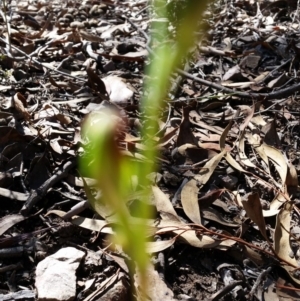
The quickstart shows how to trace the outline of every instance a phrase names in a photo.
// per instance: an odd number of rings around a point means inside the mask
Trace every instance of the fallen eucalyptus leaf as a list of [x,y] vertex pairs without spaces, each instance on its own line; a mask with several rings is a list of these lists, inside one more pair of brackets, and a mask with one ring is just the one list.
[[1,218],[0,219],[0,236],[4,233],[10,228],[16,224],[28,218],[20,214],[10,214],[12,215],[7,215]]
[[262,208],[260,200],[258,193],[248,194],[248,199],[247,201],[243,200],[242,203],[245,210],[248,216],[258,227],[261,233],[266,240],[269,241],[268,236],[267,238],[265,222],[263,215]]
[[276,223],[274,235],[274,249],[276,254],[281,258],[292,265],[292,266],[297,267],[298,265],[297,260],[294,258],[290,257],[290,254],[294,254],[290,246],[290,233],[289,235],[291,220],[291,215],[292,205],[288,203],[287,202],[283,208],[282,208],[277,216],[276,221]]
[[181,201],[184,211],[189,218],[195,223],[197,224],[201,224],[200,207],[199,209],[198,196],[199,188],[196,180],[192,179],[183,186],[181,193]]

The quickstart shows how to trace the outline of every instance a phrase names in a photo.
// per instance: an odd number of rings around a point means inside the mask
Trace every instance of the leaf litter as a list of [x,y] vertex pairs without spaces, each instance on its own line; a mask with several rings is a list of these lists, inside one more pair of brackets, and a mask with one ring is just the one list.
[[[149,227],[149,241],[147,247],[152,259],[149,275],[157,290],[151,292],[152,300],[161,300],[160,288],[172,300],[196,299],[201,300],[236,300],[282,298],[299,299],[299,174],[300,170],[298,77],[299,51],[295,34],[299,28],[298,1],[245,1],[218,0],[210,4],[202,18],[208,27],[185,64],[189,67],[174,74],[175,89],[157,119],[161,129],[153,139],[157,141],[159,169],[152,180],[152,196],[148,204],[156,210],[155,218],[146,222]],[[8,4],[8,23],[2,22],[1,55],[0,143],[1,147],[0,174],[0,192],[2,203],[0,214],[0,280],[1,298],[36,299],[34,271],[39,261],[68,245],[101,257],[101,261],[90,265],[83,261],[77,276],[76,300],[91,300],[106,297],[105,285],[111,281],[121,284],[122,290],[110,289],[111,294],[127,296],[130,292],[128,277],[126,258],[119,246],[107,247],[107,235],[114,235],[114,215],[101,202],[101,195],[92,179],[78,173],[75,160],[84,153],[82,145],[89,145],[80,134],[82,123],[90,113],[112,107],[124,127],[117,137],[123,155],[142,162],[147,159],[138,152],[143,148],[140,132],[142,125],[139,103],[143,92],[144,65],[149,63],[149,24],[156,18],[146,9],[152,6],[146,1],[74,1],[70,6],[58,1],[30,2],[24,0]],[[176,36],[177,10],[186,4],[182,1],[168,1],[170,36]],[[133,207],[143,192],[137,183],[137,191],[126,201],[136,226],[141,222]],[[97,204],[99,216],[91,210],[88,198]],[[90,289],[85,288],[92,279],[96,279]],[[236,296],[234,286],[243,288]],[[224,281],[224,272],[231,280]]]

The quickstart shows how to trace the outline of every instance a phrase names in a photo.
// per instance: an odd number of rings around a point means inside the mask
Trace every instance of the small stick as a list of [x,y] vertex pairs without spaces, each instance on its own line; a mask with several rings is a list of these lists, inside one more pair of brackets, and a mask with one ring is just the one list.
[[58,170],[55,174],[46,181],[38,188],[35,190],[33,190],[21,210],[21,214],[25,215],[26,217],[31,210],[34,205],[45,196],[48,190],[55,185],[55,184],[68,175],[68,173],[72,168],[76,166],[76,162],[75,160],[73,161],[68,161],[68,162],[64,164],[62,170]]

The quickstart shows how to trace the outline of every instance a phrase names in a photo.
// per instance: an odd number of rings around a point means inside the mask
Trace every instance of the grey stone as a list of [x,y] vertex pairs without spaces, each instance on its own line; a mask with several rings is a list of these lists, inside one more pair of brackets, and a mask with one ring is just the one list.
[[76,289],[76,277],[75,273],[85,253],[72,247],[66,247],[51,255],[46,258],[37,265],[36,272],[36,287],[38,296],[38,300],[43,301],[71,301],[75,299]]

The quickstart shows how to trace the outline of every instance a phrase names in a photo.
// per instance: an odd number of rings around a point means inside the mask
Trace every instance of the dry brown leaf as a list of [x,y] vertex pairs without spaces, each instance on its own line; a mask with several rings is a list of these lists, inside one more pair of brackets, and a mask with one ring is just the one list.
[[289,194],[294,194],[297,192],[298,182],[298,176],[297,171],[293,164],[291,163],[289,163],[286,180],[286,184]]
[[278,172],[282,182],[282,187],[285,185],[286,181],[287,174],[288,168],[286,161],[284,157],[280,151],[275,148],[264,143],[263,143],[262,147],[263,147],[265,153],[272,161],[277,171]]
[[185,144],[184,144],[178,147],[178,151],[182,156],[187,157],[188,157],[187,150],[190,149],[198,149],[198,147],[197,146],[192,144],[187,143]]
[[110,39],[112,38],[112,34],[116,31],[128,32],[129,31],[128,24],[126,23],[122,23],[124,24],[120,24],[111,26],[103,32],[102,31],[101,38],[102,39]]
[[210,160],[203,166],[203,170],[208,171],[204,173],[196,175],[195,176],[194,178],[202,185],[204,185],[210,178],[215,169],[218,165],[221,160],[226,153],[226,152],[225,148],[222,152],[215,156]]
[[288,203],[287,202],[283,208],[282,208],[277,216],[276,221],[276,223],[274,235],[274,249],[276,254],[281,258],[292,265],[292,266],[297,267],[298,265],[297,260],[294,258],[290,257],[290,254],[293,254],[293,252],[290,245],[290,235],[289,233],[291,225],[291,215],[292,205]]
[[155,186],[152,186],[152,191],[154,202],[155,205],[158,212],[162,212],[162,213],[171,215],[175,217],[176,217],[177,220],[180,221],[179,217],[177,215],[176,211],[175,211],[173,206],[168,197],[161,191],[159,187]]
[[24,193],[13,191],[5,188],[1,188],[0,186],[0,196],[1,196],[14,200],[23,201],[27,201],[29,195]]
[[221,135],[219,143],[220,145],[220,149],[223,151],[225,148],[226,136],[227,138],[228,133],[232,126],[233,122],[232,120],[231,120],[224,130],[222,134]]
[[270,299],[266,299],[263,301],[300,301],[300,292],[298,286],[299,288],[300,281],[294,277],[292,276],[293,272],[291,267],[287,268],[286,266],[282,267],[289,273],[290,279],[286,279],[283,275],[277,279],[276,284],[275,282],[272,286],[273,295],[273,299],[271,295]]
[[207,209],[202,209],[201,212],[204,219],[210,220],[222,225],[229,227],[240,227],[240,224],[234,223],[232,223],[224,219],[218,211],[212,208],[205,208]]
[[262,208],[260,200],[258,193],[248,194],[248,199],[247,201],[243,200],[242,203],[245,210],[248,216],[258,227],[261,233],[266,240],[269,241],[268,236],[267,238],[265,222],[263,215]]
[[227,152],[224,157],[225,157],[226,161],[234,168],[240,171],[240,172],[249,173],[241,167],[231,155],[229,152]]
[[240,131],[243,132],[244,132],[244,131],[253,117],[255,109],[255,106],[254,103],[251,109],[249,106],[240,106],[241,109],[245,109],[248,115],[245,119],[244,121],[240,126]]
[[174,216],[170,214],[162,215],[162,220],[154,225],[159,229],[155,234],[162,234],[166,232],[173,232],[177,236],[179,240],[194,247],[201,248],[212,248],[218,246],[226,248],[236,243],[235,241],[231,240],[215,240],[209,236],[205,235],[197,235],[195,230],[190,227],[179,220]]
[[224,191],[223,189],[216,189],[218,190],[214,190],[207,192],[209,193],[205,193],[205,195],[201,196],[198,200],[200,208],[203,209],[208,207],[212,205],[213,202],[217,200]]
[[175,127],[177,128],[173,128],[170,132],[167,132],[163,137],[159,139],[158,144],[160,146],[164,146],[168,143],[174,138],[177,131],[179,127]]
[[197,140],[192,132],[190,125],[189,115],[190,109],[189,107],[184,107],[183,110],[182,121],[179,128],[179,131],[177,139],[177,147],[179,147],[185,144],[189,144],[196,145],[198,144]]
[[90,66],[91,65],[89,65],[86,70],[88,77],[88,82],[90,87],[95,90],[98,91],[103,99],[108,100],[107,95],[108,93],[105,85],[103,80],[101,79],[100,78]]
[[[285,270],[292,281],[299,286],[300,286],[300,280],[293,275],[294,273],[295,268],[291,266],[287,265],[281,265],[281,267]],[[288,301],[289,301],[292,299],[288,299]]]
[[[101,231],[101,233],[113,234],[112,228],[108,227],[108,223],[104,220],[99,220],[81,217],[77,216],[73,216],[71,219],[71,223],[73,224],[92,231]],[[54,214],[62,218],[66,213],[66,212],[59,210],[52,210],[48,212],[45,216],[51,215],[49,214]]]
[[[221,151],[220,145],[216,143],[209,142],[207,143],[198,143],[198,146],[201,148],[210,150],[214,150]],[[227,151],[231,151],[231,147],[227,145],[225,145],[225,150]]]
[[[14,107],[21,118],[22,118],[28,121],[29,119],[30,121],[30,115],[26,108],[25,107],[26,103],[26,99],[25,98],[22,94],[18,92],[18,93],[15,94],[13,98],[14,106]],[[25,106],[24,104],[25,102]]]
[[260,157],[264,162],[267,165],[268,169],[267,171],[270,175],[269,160],[264,150],[263,145],[261,145],[261,142],[258,137],[251,134],[247,135],[246,136],[246,137],[250,145],[254,146],[253,147]]
[[96,35],[90,33],[83,30],[80,30],[80,35],[82,39],[90,42],[96,42],[100,43],[104,40],[103,39]]
[[284,195],[280,193],[279,192],[271,202],[270,205],[270,210],[276,210],[280,208],[287,200],[284,196]]
[[198,196],[199,188],[196,180],[192,179],[183,186],[181,193],[181,202],[185,213],[193,222],[197,224],[201,224],[200,207],[199,209]]
[[57,114],[56,117],[59,122],[63,125],[69,125],[72,121],[70,117],[64,114]]
[[262,131],[265,133],[264,142],[268,145],[272,146],[276,148],[281,148],[281,143],[277,132],[275,120],[274,120],[270,123],[269,123],[262,127]]
[[263,216],[266,217],[276,216],[279,212],[281,210],[277,209],[271,209],[267,210],[263,210]]
[[256,167],[249,159],[246,155],[245,152],[245,143],[244,130],[241,134],[240,138],[238,142],[238,152],[241,163],[249,167],[254,168]]
[[146,251],[149,253],[155,253],[160,252],[170,247],[175,243],[175,239],[171,239],[167,240],[163,240],[159,241],[149,242],[146,244]]
[[198,139],[199,137],[201,141],[212,142],[219,142],[220,138],[220,135],[216,134],[206,134],[208,135],[201,133],[196,133],[195,135]]
[[250,259],[255,263],[260,266],[262,266],[265,262],[262,257],[261,254],[253,250],[249,247],[245,245],[243,247],[243,251],[245,255],[245,257]]
[[12,215],[7,215],[1,218],[0,219],[0,236],[4,233],[10,228],[16,224],[28,218],[20,214],[10,214]]

